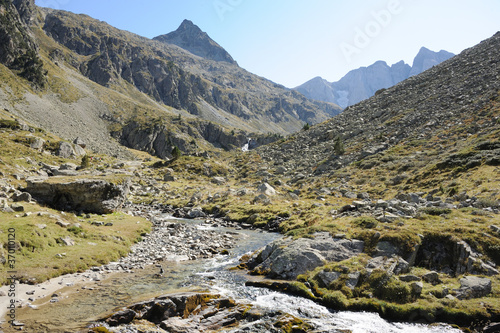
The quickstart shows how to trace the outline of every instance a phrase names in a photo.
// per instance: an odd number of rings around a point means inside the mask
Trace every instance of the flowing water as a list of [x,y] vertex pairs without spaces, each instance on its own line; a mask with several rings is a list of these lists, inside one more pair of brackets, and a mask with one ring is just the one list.
[[[41,306],[36,309],[26,308],[19,312],[18,320],[26,324],[26,332],[48,332],[52,333],[65,332],[86,332],[85,328],[93,321],[109,313],[136,302],[152,298],[164,294],[182,291],[210,291],[231,297],[240,302],[253,304],[266,309],[283,311],[306,320],[315,326],[317,332],[338,332],[349,330],[355,333],[370,332],[410,333],[415,332],[461,332],[448,326],[430,326],[401,323],[390,323],[380,318],[379,314],[346,312],[334,312],[309,300],[259,288],[245,286],[246,275],[226,269],[238,264],[238,258],[242,255],[256,250],[281,236],[275,234],[257,231],[238,230],[244,237],[238,243],[238,247],[232,250],[230,256],[220,256],[206,260],[163,263],[164,273],[162,278],[157,277],[158,267],[149,267],[129,273],[114,273],[100,283],[96,289],[92,290],[80,288],[69,296],[56,303]],[[234,229],[218,228],[219,232],[234,231]],[[192,221],[183,221],[187,223],[197,223]]]

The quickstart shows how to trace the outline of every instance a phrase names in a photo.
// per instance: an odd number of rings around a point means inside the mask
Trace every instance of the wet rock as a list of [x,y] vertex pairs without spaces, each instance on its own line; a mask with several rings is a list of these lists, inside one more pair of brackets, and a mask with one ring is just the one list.
[[207,217],[206,213],[203,212],[202,208],[198,207],[193,209],[188,212],[187,217],[191,219],[202,218],[203,218]]
[[181,317],[174,317],[168,319],[164,321],[160,324],[160,328],[168,332],[177,333],[188,333],[192,332],[195,333],[202,332],[196,328],[199,326],[193,323],[189,320],[180,318]]
[[341,273],[337,272],[332,272],[322,271],[317,275],[321,282],[323,283],[324,287],[328,287],[332,282],[337,280],[341,275]]

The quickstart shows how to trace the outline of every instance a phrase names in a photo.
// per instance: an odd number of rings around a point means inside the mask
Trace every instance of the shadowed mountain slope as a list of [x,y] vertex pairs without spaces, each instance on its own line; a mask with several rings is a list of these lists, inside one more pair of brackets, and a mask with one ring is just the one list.
[[[388,173],[403,174],[406,168],[412,169],[415,176],[436,165],[443,167],[463,165],[464,169],[486,163],[497,165],[500,155],[498,139],[500,126],[499,113],[500,70],[499,63],[500,32],[489,39],[451,59],[442,63],[419,75],[410,78],[377,94],[373,97],[348,108],[342,113],[330,120],[282,141],[260,149],[260,154],[272,164],[286,167],[290,170],[306,174],[334,174],[337,170],[356,162],[358,166],[368,169],[378,165]],[[335,144],[341,140],[346,154],[336,153]],[[482,141],[494,141],[492,145],[481,146]],[[398,160],[402,169],[394,170]],[[463,158],[461,162],[451,162]]]

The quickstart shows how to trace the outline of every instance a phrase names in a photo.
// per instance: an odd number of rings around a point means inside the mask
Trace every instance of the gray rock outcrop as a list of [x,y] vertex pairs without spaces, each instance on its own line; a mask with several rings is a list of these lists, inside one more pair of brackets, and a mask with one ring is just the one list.
[[456,290],[457,294],[457,298],[460,299],[478,298],[486,296],[491,293],[492,289],[492,282],[490,279],[477,277],[478,276],[467,276],[459,280],[461,285],[460,289]]
[[28,180],[25,191],[31,194],[31,196],[39,202],[44,203],[57,209],[64,210],[80,211],[92,213],[110,213],[115,211],[121,207],[125,201],[129,190],[130,182],[125,180],[120,184],[116,184],[105,180],[91,179],[80,179],[82,180],[56,182],[52,177],[50,180]]
[[273,242],[264,248],[259,255],[253,258],[248,264],[250,268],[257,272],[266,274],[272,277],[286,279],[294,279],[299,275],[311,270],[328,262],[337,262],[348,259],[362,252],[364,248],[364,242],[358,240],[336,239],[332,238],[328,233],[316,233],[312,239],[304,238],[294,240],[287,238]]
[[18,75],[30,81],[35,87],[43,87],[46,83],[46,73],[43,67],[43,63],[38,54],[38,45],[32,31],[31,32],[30,26],[34,18],[34,14],[36,10],[34,0],[15,0],[13,1],[2,1],[0,4],[0,62],[9,68],[16,71]]

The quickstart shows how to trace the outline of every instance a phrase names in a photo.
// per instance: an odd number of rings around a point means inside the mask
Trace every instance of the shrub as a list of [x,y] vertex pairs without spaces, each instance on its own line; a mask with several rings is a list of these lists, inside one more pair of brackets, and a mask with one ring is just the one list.
[[73,234],[77,235],[83,232],[83,229],[79,227],[73,226],[68,228],[67,229],[68,232],[72,232]]
[[488,207],[496,208],[500,206],[500,205],[499,201],[495,200],[496,199],[481,198],[477,200],[476,207],[481,208],[490,208]]
[[334,143],[334,150],[336,155],[343,155],[345,152],[343,141],[341,137],[339,136],[337,136]]
[[88,155],[84,155],[82,158],[81,163],[81,167],[82,169],[89,168],[90,166],[90,159]]
[[309,123],[305,123],[303,127],[303,130],[306,131],[310,129],[310,127]]
[[366,229],[370,229],[374,228],[378,225],[378,221],[375,218],[367,216],[363,216],[363,217],[356,218],[353,222],[352,221],[353,225]]
[[388,282],[379,289],[374,292],[381,299],[389,301],[403,304],[411,301],[411,289],[409,285],[395,278],[391,278]]
[[182,153],[180,149],[176,146],[174,146],[174,148],[172,150],[171,155],[172,153],[172,157],[175,161],[176,160],[181,157]]
[[449,214],[451,213],[451,209],[447,208],[437,207],[426,207],[421,210],[426,214],[436,216]]
[[15,130],[20,129],[20,126],[18,122],[14,120],[9,120],[1,119],[0,122],[0,128],[7,128]]
[[326,293],[323,297],[323,301],[325,305],[326,306],[333,309],[338,310],[342,310],[347,308],[348,306],[348,300],[346,296],[340,291],[333,291]]

